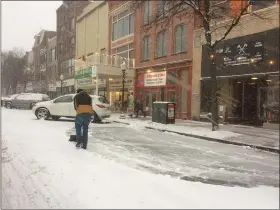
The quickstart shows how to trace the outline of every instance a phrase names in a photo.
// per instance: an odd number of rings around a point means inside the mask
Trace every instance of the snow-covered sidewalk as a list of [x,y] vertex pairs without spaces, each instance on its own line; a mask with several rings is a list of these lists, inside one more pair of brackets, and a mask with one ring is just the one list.
[[72,143],[69,143],[65,132],[73,126],[73,122],[40,121],[35,119],[34,115],[30,111],[2,109],[2,208],[24,208],[28,209],[39,208],[76,208],[80,209],[87,208],[225,208],[275,208],[279,208],[279,189],[270,187],[247,188],[216,186],[199,183],[195,183],[172,178],[170,176],[156,175],[130,168],[83,150],[77,150]]
[[270,130],[259,128],[255,128],[247,126],[221,125],[220,130],[212,132],[210,123],[194,121],[186,120],[176,120],[176,124],[170,124],[166,125],[152,122],[151,117],[144,118],[142,117],[136,118],[132,118],[126,115],[124,119],[120,119],[120,114],[113,114],[109,120],[116,122],[125,123],[138,128],[140,127],[154,129],[168,132],[172,132],[189,136],[201,138],[206,140],[217,141],[223,143],[228,143],[243,146],[249,146],[274,152],[279,153],[279,131]]

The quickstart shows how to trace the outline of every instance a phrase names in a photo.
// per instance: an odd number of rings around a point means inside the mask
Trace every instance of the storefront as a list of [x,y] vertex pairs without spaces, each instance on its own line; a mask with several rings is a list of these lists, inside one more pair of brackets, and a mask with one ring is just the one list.
[[[216,64],[217,68],[219,105],[225,105],[227,108],[229,122],[252,124],[262,124],[262,122],[267,121],[268,115],[268,107],[271,107],[271,104],[279,104],[279,97],[275,97],[279,91],[279,28],[267,31],[224,41],[217,46],[216,51]],[[210,112],[211,108],[211,87],[210,72],[208,71],[209,61],[205,45],[203,48],[201,79],[201,114]],[[273,121],[278,121],[275,117]]]
[[154,68],[153,70],[149,69],[141,71],[137,70],[137,78],[135,88],[135,98],[139,98],[142,94],[145,100],[144,106],[146,107],[147,112],[148,116],[152,114],[152,106],[153,102],[158,101],[167,101],[176,103],[176,118],[189,119],[191,112],[191,67],[179,67],[170,66],[168,69],[164,68]]
[[[110,78],[109,81],[109,85],[110,95],[108,99],[108,100],[112,106],[114,111],[119,111],[121,108],[122,96],[123,82],[122,78],[118,77],[114,77],[116,78]],[[128,104],[127,105],[128,99],[130,94],[133,93],[134,86],[134,82],[133,78],[130,77],[125,79],[124,90],[124,104],[126,108]]]

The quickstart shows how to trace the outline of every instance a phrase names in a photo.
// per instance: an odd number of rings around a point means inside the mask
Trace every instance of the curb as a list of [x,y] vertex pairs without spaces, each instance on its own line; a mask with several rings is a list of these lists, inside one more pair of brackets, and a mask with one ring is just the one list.
[[[209,141],[217,142],[221,143],[234,145],[239,146],[246,146],[255,149],[257,149],[274,153],[280,154],[280,150],[275,148],[261,146],[248,144],[240,142],[229,141],[227,140],[217,139],[209,137],[194,135],[195,134],[190,134],[174,131],[167,130],[163,129],[154,128],[149,126],[144,126],[146,129],[155,130],[163,132],[168,132],[173,133],[184,136],[192,137],[201,139]],[[119,121],[113,120],[113,122],[128,125],[130,125],[130,123],[123,122]]]

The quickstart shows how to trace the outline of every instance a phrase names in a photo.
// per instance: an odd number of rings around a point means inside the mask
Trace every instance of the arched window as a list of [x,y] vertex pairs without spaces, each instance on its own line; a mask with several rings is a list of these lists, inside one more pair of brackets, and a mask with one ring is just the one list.
[[187,25],[183,24],[182,24],[175,26],[174,39],[174,52],[175,54],[178,53],[186,52],[187,50]]

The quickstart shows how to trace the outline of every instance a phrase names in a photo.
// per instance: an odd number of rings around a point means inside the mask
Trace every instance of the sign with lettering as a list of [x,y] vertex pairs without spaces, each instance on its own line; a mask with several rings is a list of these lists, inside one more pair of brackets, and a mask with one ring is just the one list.
[[[122,88],[122,79],[116,79],[109,81],[110,88],[115,89]],[[125,88],[128,88],[133,87],[133,78],[126,78],[125,81]]]
[[223,55],[223,62],[225,66],[230,66],[246,64],[253,63],[263,60],[264,50],[264,46],[262,41],[252,41],[248,42],[245,42],[233,45],[228,45],[223,48],[217,49],[216,52],[218,54]]
[[[83,79],[79,79],[75,80],[77,81],[77,86],[81,88],[82,87],[88,87],[95,88],[96,86],[96,80],[91,78],[81,78]],[[98,79],[98,87],[105,87],[106,85],[106,80],[104,79]]]
[[93,66],[89,67],[77,70],[75,73],[75,78],[78,79],[85,78],[89,78],[96,77],[96,66]]
[[160,72],[146,73],[145,76],[144,81],[144,85],[145,87],[156,86],[165,86],[166,84],[166,71],[162,71]]

